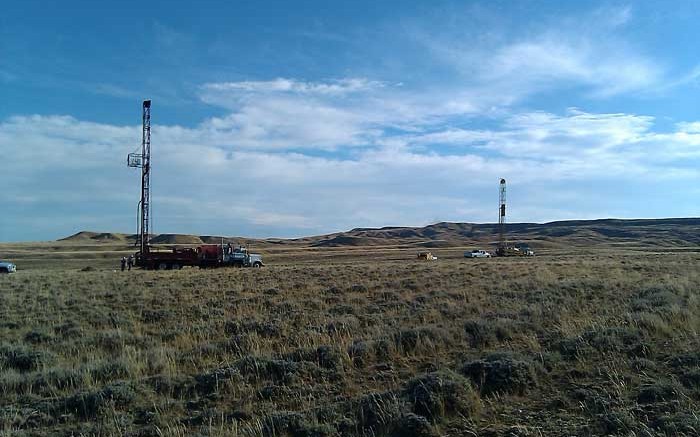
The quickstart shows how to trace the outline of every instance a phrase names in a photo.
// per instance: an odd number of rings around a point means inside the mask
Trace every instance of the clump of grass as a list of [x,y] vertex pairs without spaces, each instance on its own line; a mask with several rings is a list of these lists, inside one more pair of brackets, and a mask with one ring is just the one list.
[[[228,381],[240,377],[241,372],[237,367],[231,366],[216,369],[212,371],[205,372],[194,376],[195,387],[198,392],[204,395],[209,395],[218,392],[220,388]],[[169,384],[166,380],[162,388],[172,389],[173,385]],[[155,383],[161,383],[158,379]],[[247,367],[246,371],[251,371]]]
[[25,334],[24,341],[31,344],[41,344],[50,343],[54,340],[54,336],[45,328],[34,328]]
[[695,369],[687,370],[680,375],[680,380],[685,387],[696,390],[700,389],[700,369]]
[[470,347],[478,349],[482,349],[492,346],[497,343],[512,339],[513,333],[516,329],[512,321],[503,319],[485,320],[487,319],[473,319],[464,323],[464,330],[469,342]]
[[351,335],[355,332],[360,328],[360,323],[357,317],[350,315],[339,317],[332,320],[326,324],[326,330],[329,335]]
[[81,338],[83,334],[82,328],[79,323],[73,320],[68,320],[58,324],[53,327],[55,334],[65,340],[72,340]]
[[[172,376],[160,375],[154,375],[143,380],[144,385],[159,395],[171,398],[190,398],[195,396],[195,390],[197,390],[202,394],[206,395],[216,392],[217,382],[216,377],[208,379],[198,379],[195,377],[184,375],[176,375]],[[231,378],[223,378],[226,380]]]
[[496,342],[495,329],[484,320],[471,320],[464,323],[464,329],[469,341],[470,347],[479,349],[490,346]]
[[272,320],[265,321],[245,320],[230,320],[225,323],[224,329],[227,334],[238,335],[254,333],[262,337],[278,337],[280,334],[279,322]]
[[[595,386],[585,386],[576,388],[570,393],[571,397],[579,403],[583,410],[593,415],[600,415],[609,412],[614,404],[618,403],[619,399],[616,399],[613,392],[594,385]],[[611,417],[609,418],[612,420],[615,418]]]
[[53,355],[47,351],[33,349],[23,345],[15,344],[4,344],[0,346],[0,369],[13,369],[22,372],[26,372],[34,370],[51,363],[54,359]]
[[404,391],[414,413],[425,417],[434,422],[438,421],[453,414],[459,413],[466,416],[474,416],[480,409],[480,401],[469,380],[460,375],[450,371],[438,371],[421,376],[409,381]]
[[234,368],[242,375],[256,380],[288,382],[293,380],[296,374],[301,369],[297,362],[287,359],[273,359],[249,355],[239,360],[234,364]]
[[537,379],[534,365],[527,359],[516,355],[504,354],[494,354],[483,359],[468,361],[461,367],[461,372],[475,383],[479,388],[482,394],[487,395],[499,393],[515,393],[523,395],[532,387],[536,385]]
[[319,423],[313,419],[297,412],[285,411],[281,411],[269,415],[264,418],[262,427],[264,435],[279,435],[325,437],[337,436],[337,430],[331,424],[325,423]]
[[682,412],[663,415],[654,420],[652,425],[655,430],[664,435],[673,436],[697,436],[700,432],[700,415],[696,412]]
[[324,369],[336,371],[342,371],[344,364],[346,355],[337,347],[328,345],[322,345],[314,349],[299,349],[285,356],[286,359],[295,362],[300,362],[304,361],[314,363]]
[[386,339],[376,339],[378,340],[358,341],[353,342],[348,348],[347,353],[355,367],[363,368],[375,363],[385,362],[389,360],[394,350],[394,345]]
[[425,327],[414,328],[401,330],[394,335],[394,340],[397,350],[404,354],[415,353],[422,349],[426,348],[430,350],[440,346],[446,345],[451,342],[449,333],[439,328],[431,326],[423,326]]
[[86,373],[81,369],[69,369],[61,367],[55,367],[37,373],[30,378],[30,384],[35,389],[43,389],[44,392],[52,392],[70,389],[77,387],[82,384]]
[[636,397],[637,402],[641,404],[648,404],[673,400],[678,399],[682,392],[682,390],[676,382],[667,380],[663,380],[641,386]]
[[695,367],[700,366],[700,351],[694,351],[682,353],[669,357],[668,361],[669,365],[675,368],[684,367]]
[[624,353],[633,356],[642,356],[646,354],[647,349],[644,343],[639,329],[631,327],[625,327],[616,326],[612,327],[597,328],[586,330],[582,335],[582,339],[588,343],[591,347],[600,352],[605,353]]
[[627,411],[623,410],[604,411],[600,416],[600,428],[599,433],[603,435],[632,435],[640,426],[639,420],[634,415]]
[[84,420],[93,419],[107,407],[119,408],[128,406],[136,399],[136,393],[128,383],[121,382],[108,385],[97,391],[90,391],[77,393],[67,398],[63,402],[63,406],[66,411],[71,413]]
[[398,437],[400,436],[405,437],[437,437],[441,434],[434,427],[427,418],[410,412],[401,416],[396,424],[395,430],[392,435]]
[[113,380],[127,378],[132,372],[130,364],[125,359],[116,359],[114,360],[107,360],[90,365],[87,371],[94,380],[102,383]]
[[361,398],[356,408],[357,416],[357,421],[361,428],[366,429],[370,434],[384,432],[394,426],[406,408],[402,400],[394,392],[386,392],[382,393],[371,393]]

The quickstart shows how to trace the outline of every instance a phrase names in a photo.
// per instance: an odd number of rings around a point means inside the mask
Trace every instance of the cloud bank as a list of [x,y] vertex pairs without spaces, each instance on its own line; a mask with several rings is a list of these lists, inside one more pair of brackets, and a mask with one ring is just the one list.
[[[683,84],[689,80],[670,81],[665,67],[610,33],[632,19],[623,9],[589,32],[569,33],[553,28],[515,39],[493,38],[475,44],[452,33],[409,31],[426,61],[453,74],[445,83],[417,83],[358,75],[320,80],[289,77],[205,82],[195,86],[198,102],[221,112],[187,127],[164,123],[158,117],[158,102],[154,100],[153,152],[153,202],[155,231],[258,236],[298,236],[363,226],[420,225],[441,220],[464,221],[494,221],[497,181],[505,176],[511,184],[511,221],[538,221],[573,218],[653,216],[667,209],[674,215],[697,215],[695,204],[666,195],[680,185],[694,185],[700,178],[700,121],[661,121],[653,116],[615,111],[597,112],[560,103],[559,110],[537,110],[537,95],[581,95],[593,102],[663,88],[663,82]],[[11,189],[0,190],[3,213],[0,219],[0,240],[59,237],[81,229],[132,232],[140,178],[125,166],[125,156],[140,144],[140,126],[97,123],[65,115],[15,115],[0,121],[3,185]]]

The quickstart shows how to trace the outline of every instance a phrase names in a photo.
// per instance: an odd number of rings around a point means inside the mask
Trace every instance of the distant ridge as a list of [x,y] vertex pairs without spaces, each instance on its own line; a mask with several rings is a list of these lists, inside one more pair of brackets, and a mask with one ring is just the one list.
[[77,233],[70,236],[59,239],[58,241],[70,241],[89,240],[99,234],[100,233],[88,231],[81,231]]
[[150,242],[153,244],[174,244],[201,245],[203,242],[199,236],[182,234],[161,234],[151,238]]
[[81,242],[112,242],[110,243],[125,242],[128,240],[135,240],[135,236],[126,234],[116,233],[106,233],[87,231],[80,231],[80,232],[58,240],[58,241]]
[[[669,218],[665,219],[610,219],[557,221],[545,223],[510,223],[505,226],[508,240],[529,243],[535,247],[580,246],[588,246],[598,244],[613,244],[632,243],[651,246],[679,246],[700,245],[700,218]],[[423,247],[449,247],[480,244],[495,244],[499,225],[491,223],[485,224],[441,222],[421,227],[407,227],[357,228],[344,232],[292,239],[252,239],[204,235],[162,234],[154,236],[150,242],[154,244],[187,245],[214,244],[221,242],[244,243],[248,242],[259,245],[290,245],[320,247],[350,247],[396,245]],[[82,231],[58,241],[93,243],[134,243],[136,235]]]
[[[510,223],[506,225],[507,238],[512,241],[518,240],[538,245],[589,245],[599,243],[615,243],[634,242],[651,245],[668,245],[679,246],[700,244],[700,218],[671,218],[667,219],[610,219],[557,221],[540,224],[536,223]],[[405,241],[442,242],[441,247],[447,244],[451,246],[475,243],[493,243],[497,236],[498,224],[482,224],[441,222],[422,227],[357,228],[347,232],[332,235],[315,242],[315,246],[335,246],[339,237],[360,237],[370,241],[382,240]]]

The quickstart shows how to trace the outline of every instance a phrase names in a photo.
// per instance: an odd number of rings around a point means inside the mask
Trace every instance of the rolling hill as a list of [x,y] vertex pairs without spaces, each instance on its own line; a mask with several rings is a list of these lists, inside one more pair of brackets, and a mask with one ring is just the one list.
[[[535,223],[514,223],[506,225],[506,235],[509,241],[520,241],[529,243],[536,247],[542,245],[579,245],[584,246],[601,243],[634,243],[646,245],[679,246],[700,245],[700,218],[679,218],[677,219],[649,219],[629,220],[611,219],[560,221],[541,224]],[[481,224],[441,222],[423,227],[410,227],[358,228],[353,230],[324,237],[317,237],[312,246],[330,246],[353,245],[358,242],[368,245],[386,244],[390,241],[398,243],[443,247],[477,243],[491,243],[497,239],[498,229],[497,224]]]
[[[546,223],[511,223],[506,225],[506,234],[509,241],[527,243],[535,247],[589,246],[597,244],[632,244],[647,246],[672,246],[676,247],[700,245],[700,218],[671,218],[667,219],[611,219],[558,221]],[[494,243],[498,237],[498,224],[481,224],[441,222],[423,227],[356,228],[345,232],[293,239],[272,239],[262,240],[231,237],[186,235],[182,234],[160,234],[153,237],[152,242],[156,244],[185,245],[211,244],[221,242],[251,242],[260,246],[275,246],[286,245],[318,247],[403,246],[430,247],[448,247]],[[133,243],[136,235],[82,231],[59,241],[88,243]]]

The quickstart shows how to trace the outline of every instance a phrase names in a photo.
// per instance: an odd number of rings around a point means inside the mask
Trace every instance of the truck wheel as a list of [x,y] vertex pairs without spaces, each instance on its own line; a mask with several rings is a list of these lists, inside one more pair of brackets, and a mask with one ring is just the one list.
[[172,263],[171,269],[173,270],[177,270],[181,269],[181,267],[178,263],[174,263],[173,265]]
[[256,261],[253,265],[253,268],[260,268],[262,267],[261,263],[257,262]]
[[168,267],[169,266],[165,263],[159,263],[157,267],[158,270],[166,270]]

